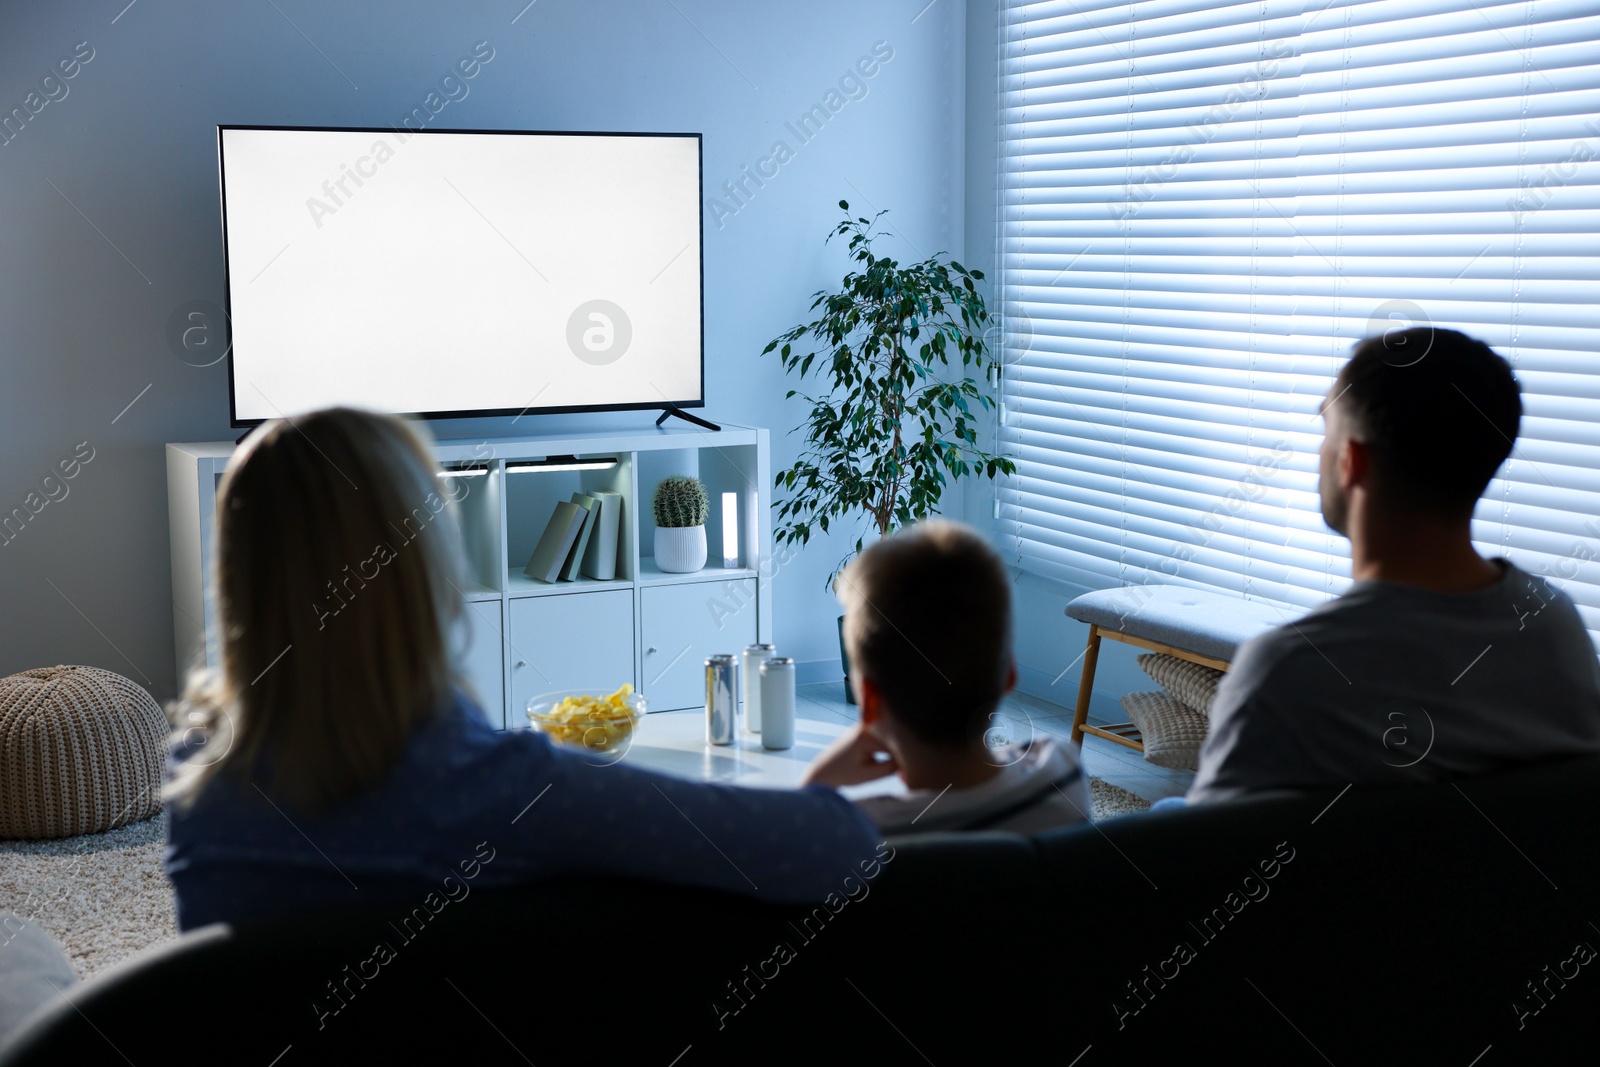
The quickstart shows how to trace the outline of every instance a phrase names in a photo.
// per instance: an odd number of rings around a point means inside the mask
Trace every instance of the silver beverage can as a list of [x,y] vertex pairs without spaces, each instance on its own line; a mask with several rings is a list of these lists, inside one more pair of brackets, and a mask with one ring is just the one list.
[[711,656],[705,660],[706,680],[706,725],[707,743],[714,745],[729,745],[735,741],[737,729],[737,697],[735,683],[737,659],[731,653]]
[[764,660],[775,657],[775,645],[758,643],[746,646],[742,654],[740,681],[742,697],[742,712],[746,731],[752,734],[759,734],[761,730],[760,666]]
[[794,742],[796,689],[794,659],[786,657],[775,657],[764,660],[759,666],[762,725],[762,744],[764,749],[783,750],[791,748]]

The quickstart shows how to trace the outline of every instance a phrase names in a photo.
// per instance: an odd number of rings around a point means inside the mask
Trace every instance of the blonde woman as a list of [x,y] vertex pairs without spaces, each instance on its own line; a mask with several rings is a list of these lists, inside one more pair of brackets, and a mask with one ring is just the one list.
[[438,895],[557,876],[621,876],[700,886],[781,901],[821,900],[872,857],[878,835],[850,803],[826,786],[781,792],[690,782],[622,765],[594,766],[535,732],[494,730],[454,677],[448,635],[460,610],[457,532],[440,496],[436,464],[420,431],[400,419],[340,408],[262,426],[238,451],[219,489],[214,596],[221,651],[220,671],[193,676],[178,710],[184,730],[175,743],[167,871],[176,889],[179,925],[185,929],[216,921],[242,922],[317,909]]

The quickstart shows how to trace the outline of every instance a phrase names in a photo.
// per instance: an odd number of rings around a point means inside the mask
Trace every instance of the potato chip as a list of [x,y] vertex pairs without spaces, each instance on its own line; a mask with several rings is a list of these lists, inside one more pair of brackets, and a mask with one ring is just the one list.
[[591,695],[568,695],[545,713],[532,716],[534,722],[553,739],[566,744],[582,745],[592,749],[612,749],[632,732],[637,716],[636,709],[629,701],[634,692],[631,683],[626,683],[606,697]]

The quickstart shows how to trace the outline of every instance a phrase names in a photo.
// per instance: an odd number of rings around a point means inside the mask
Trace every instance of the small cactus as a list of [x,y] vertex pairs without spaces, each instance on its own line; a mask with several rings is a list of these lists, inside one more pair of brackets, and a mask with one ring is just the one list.
[[709,501],[706,488],[697,478],[681,475],[672,475],[663,479],[656,487],[653,499],[653,509],[656,526],[666,528],[680,528],[705,525],[709,511]]

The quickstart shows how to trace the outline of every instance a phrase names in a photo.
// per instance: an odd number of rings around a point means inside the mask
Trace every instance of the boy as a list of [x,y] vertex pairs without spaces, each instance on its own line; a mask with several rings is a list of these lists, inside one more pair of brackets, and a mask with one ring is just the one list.
[[1011,649],[1010,579],[999,556],[970,527],[933,519],[871,545],[841,573],[835,588],[845,608],[844,633],[861,720],[819,756],[806,773],[805,784],[853,785],[898,773],[909,791],[903,796],[874,796],[856,802],[885,834],[961,830],[999,830],[1032,833],[1089,819],[1090,799],[1087,783],[1070,745],[1036,738],[1026,745],[990,749],[984,733],[1003,696],[1015,686],[1017,672]]

